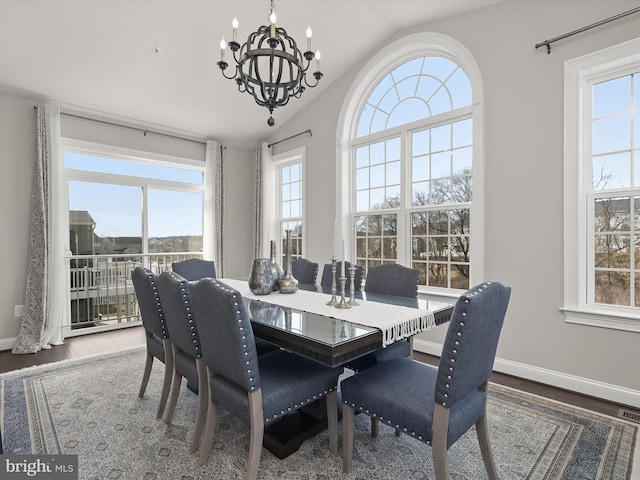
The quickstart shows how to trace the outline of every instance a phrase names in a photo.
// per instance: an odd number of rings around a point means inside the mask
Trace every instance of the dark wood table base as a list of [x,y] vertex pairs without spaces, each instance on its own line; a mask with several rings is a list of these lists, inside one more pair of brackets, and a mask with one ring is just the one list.
[[291,414],[284,417],[265,429],[263,441],[263,446],[279,459],[283,459],[297,451],[305,440],[314,436],[327,428],[326,407],[326,400],[323,398]]

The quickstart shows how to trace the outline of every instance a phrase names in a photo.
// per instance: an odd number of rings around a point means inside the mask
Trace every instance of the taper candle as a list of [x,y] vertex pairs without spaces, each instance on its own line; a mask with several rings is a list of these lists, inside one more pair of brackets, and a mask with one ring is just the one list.
[[333,246],[332,257],[334,260],[336,257],[336,244],[337,240],[336,236],[337,230],[337,218],[334,218],[334,224],[332,242]]
[[342,253],[341,272],[341,278],[345,278],[345,245],[344,238],[342,238]]

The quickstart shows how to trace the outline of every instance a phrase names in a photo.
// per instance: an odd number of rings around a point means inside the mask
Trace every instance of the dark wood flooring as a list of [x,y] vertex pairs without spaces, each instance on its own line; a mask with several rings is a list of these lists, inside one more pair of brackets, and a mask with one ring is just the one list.
[[[139,326],[117,330],[66,338],[64,344],[34,354],[20,355],[14,355],[9,351],[0,351],[0,373],[6,372],[31,366],[44,364],[69,359],[116,351],[145,344],[145,336],[143,328]],[[608,415],[617,416],[619,409],[624,406],[614,403],[515,377],[499,373],[494,373],[490,381],[542,396]],[[415,353],[415,359],[430,364],[437,364],[439,358],[421,353]]]

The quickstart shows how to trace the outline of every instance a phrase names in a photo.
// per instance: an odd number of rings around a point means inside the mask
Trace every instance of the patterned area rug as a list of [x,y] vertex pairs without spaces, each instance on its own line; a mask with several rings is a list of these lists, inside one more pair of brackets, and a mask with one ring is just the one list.
[[[0,375],[0,416],[6,453],[78,454],[80,479],[213,479],[228,480],[244,478],[248,445],[248,428],[227,412],[221,411],[215,443],[207,463],[200,468],[195,457],[187,453],[195,415],[196,396],[183,386],[173,423],[168,425],[154,418],[161,388],[162,365],[156,362],[144,399],[137,397],[144,361],[144,350],[137,348],[114,354],[52,364]],[[504,480],[531,479],[631,479],[638,426],[623,420],[597,414],[493,384],[490,388],[488,419],[494,455],[500,476]],[[263,448],[258,477],[262,479],[308,480],[347,479],[393,479],[414,480],[435,478],[429,446],[403,435],[397,438],[391,429],[382,425],[377,439],[369,436],[369,418],[357,414],[353,474],[343,475],[341,455],[330,455],[326,431],[306,441],[297,452],[281,461]],[[477,437],[472,429],[449,450],[450,469],[454,480],[488,478],[481,459]]]

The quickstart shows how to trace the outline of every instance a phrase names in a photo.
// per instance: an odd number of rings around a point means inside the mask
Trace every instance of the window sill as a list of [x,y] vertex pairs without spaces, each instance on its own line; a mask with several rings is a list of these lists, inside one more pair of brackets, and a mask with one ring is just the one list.
[[560,310],[564,313],[566,322],[571,323],[632,332],[640,332],[640,322],[638,318],[638,314],[627,311],[615,311],[594,308],[590,309],[562,308]]
[[466,292],[466,290],[447,289],[441,288],[431,288],[423,286],[418,286],[418,297],[427,297],[431,299],[439,299],[445,301],[450,301],[455,302],[460,296]]

